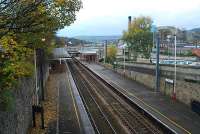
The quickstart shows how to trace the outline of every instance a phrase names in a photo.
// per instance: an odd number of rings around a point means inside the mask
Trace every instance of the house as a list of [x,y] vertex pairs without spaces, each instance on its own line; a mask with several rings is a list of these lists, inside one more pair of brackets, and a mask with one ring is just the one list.
[[97,50],[81,50],[80,53],[80,59],[81,61],[92,62],[96,62],[98,57],[97,52]]
[[200,49],[193,49],[192,51],[192,55],[193,54],[197,57],[197,61],[200,61]]

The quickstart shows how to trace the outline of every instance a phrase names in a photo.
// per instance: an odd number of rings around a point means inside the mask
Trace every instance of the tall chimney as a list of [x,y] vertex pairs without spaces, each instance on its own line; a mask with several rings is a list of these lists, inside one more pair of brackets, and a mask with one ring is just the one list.
[[128,30],[129,30],[131,26],[131,20],[132,22],[131,17],[132,16],[128,16]]

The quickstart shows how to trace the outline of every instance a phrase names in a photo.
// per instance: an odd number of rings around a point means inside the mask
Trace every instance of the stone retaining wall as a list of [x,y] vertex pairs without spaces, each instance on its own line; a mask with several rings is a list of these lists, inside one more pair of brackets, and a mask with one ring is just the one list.
[[[33,92],[35,89],[35,80],[32,78],[23,78],[19,80],[19,84],[18,88],[14,89],[12,93],[12,94],[14,97],[14,108],[10,111],[2,111],[0,108],[0,134],[26,134],[28,133],[28,129],[32,126],[32,100]],[[48,77],[49,73],[49,70],[47,62],[45,65],[44,63],[44,78],[43,76],[44,81],[46,81]]]
[[12,93],[14,97],[14,107],[11,111],[3,112],[5,111],[0,111],[0,134],[26,134],[31,124],[32,116],[32,96],[34,88],[34,83],[33,79],[23,78],[25,79],[21,79],[20,82],[19,89],[15,89],[13,93]]
[[[200,102],[200,67],[194,67],[178,66],[177,69],[176,91],[176,98],[180,101],[188,105],[190,105],[190,104],[192,100],[196,100]],[[134,63],[132,64],[126,64],[126,67],[125,76],[138,82],[148,87],[150,88],[148,89],[154,90],[156,85],[155,83],[156,79],[155,74],[155,65],[150,64]],[[160,67],[161,78],[160,79],[160,91],[164,94],[169,95],[167,96],[172,96],[173,89],[173,85],[169,84],[165,82],[165,78],[174,80],[174,66],[167,66],[165,65]],[[121,74],[124,75],[123,69],[123,65],[122,63],[120,67],[118,64],[118,68],[114,70]]]

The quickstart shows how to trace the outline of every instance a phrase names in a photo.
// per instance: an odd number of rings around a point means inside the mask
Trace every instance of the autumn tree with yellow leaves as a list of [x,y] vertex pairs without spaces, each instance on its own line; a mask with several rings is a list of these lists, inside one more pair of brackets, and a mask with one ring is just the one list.
[[153,39],[151,31],[152,23],[153,23],[151,17],[141,16],[136,18],[131,22],[130,28],[126,31],[124,31],[122,38],[123,41],[127,43],[128,51],[129,49],[129,54],[133,55],[133,60],[137,60],[137,58],[139,55],[145,58],[149,58],[150,57],[150,53],[153,45]]
[[[79,0],[1,0],[0,3],[0,104],[9,100],[3,94],[8,91],[12,89],[16,86],[19,78],[24,77],[31,76],[33,71],[33,50],[37,48],[42,48],[48,52],[49,47],[56,31],[70,25],[70,24],[74,22],[76,18],[76,14],[82,6],[82,2]],[[42,41],[43,37],[47,40]],[[2,96],[4,97],[2,100]]]
[[117,48],[114,44],[110,44],[107,49],[107,61],[113,64],[114,61],[116,60]]

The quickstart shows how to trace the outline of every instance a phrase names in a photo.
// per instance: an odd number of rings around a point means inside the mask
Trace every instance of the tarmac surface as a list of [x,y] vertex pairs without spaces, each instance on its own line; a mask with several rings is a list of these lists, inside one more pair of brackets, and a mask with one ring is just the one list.
[[183,133],[190,134],[188,133],[196,134],[200,134],[200,116],[192,111],[189,107],[184,104],[177,101],[175,101],[168,97],[160,93],[156,93],[151,90],[147,87],[132,80],[128,79],[121,75],[110,69],[106,69],[106,68],[98,64],[92,63],[88,64],[90,63],[83,62],[83,65],[84,64],[88,67],[94,72],[103,78],[109,83],[115,87],[119,90],[123,92],[135,102],[149,112],[149,113],[160,121],[167,126],[173,129],[175,133]]
[[86,112],[83,105],[82,101],[77,90],[72,77],[65,63],[60,64],[62,65],[58,65],[57,69],[63,71],[58,72],[56,76],[56,79],[58,83],[58,97],[57,112],[58,110],[57,119],[57,123],[54,124],[48,133],[51,134],[82,134],[86,133],[89,134],[93,134],[94,132],[93,128],[90,122]]
[[60,79],[59,96],[59,109],[58,124],[58,128],[59,134],[64,133],[62,134],[73,133],[80,134],[81,132],[81,130],[79,118],[77,115],[78,114],[76,108],[75,103],[74,105],[74,100],[72,92],[69,86],[69,85],[66,75],[67,77],[67,73],[63,74],[60,76],[64,79]]

